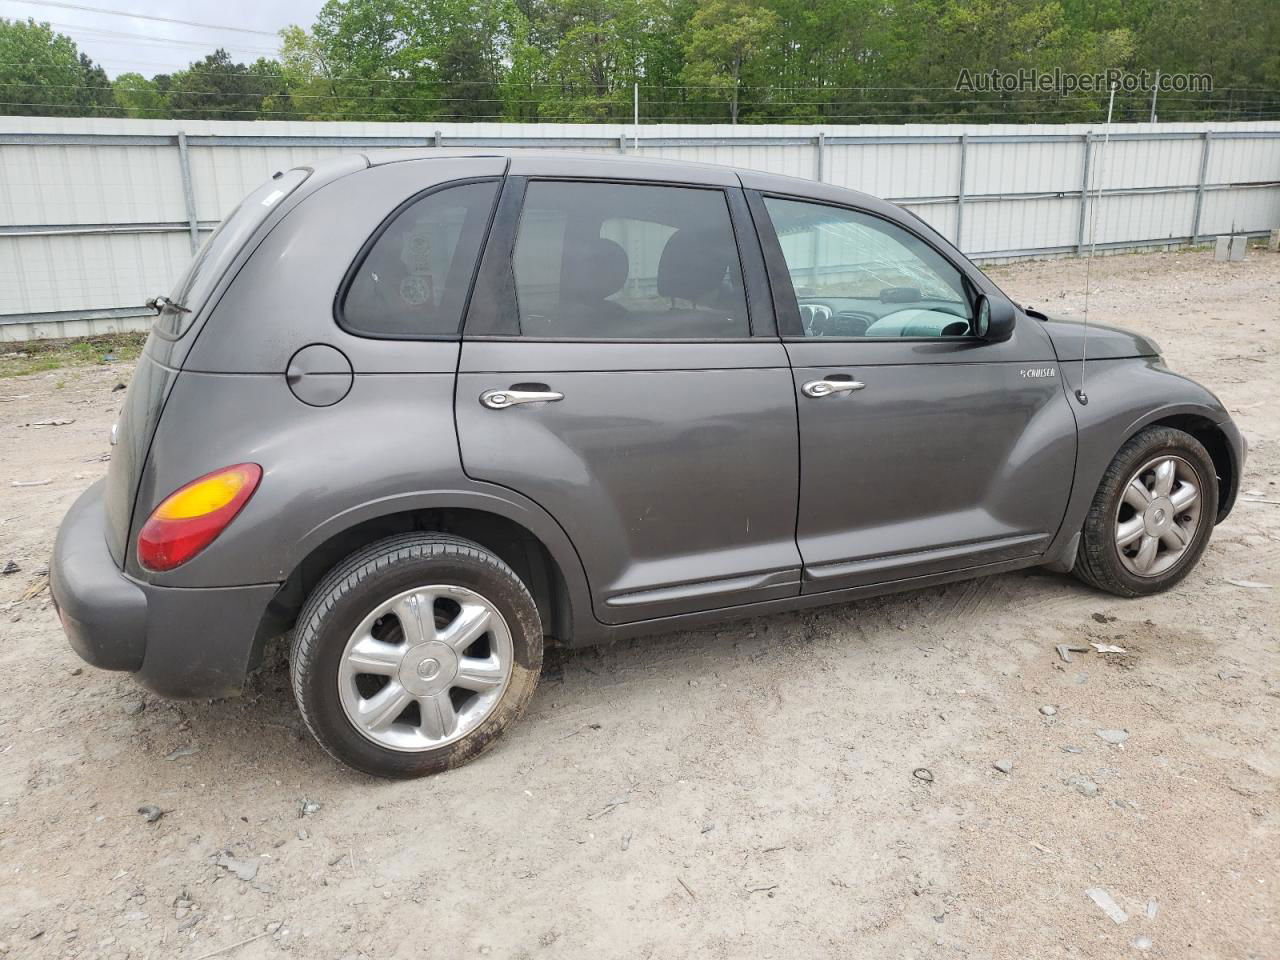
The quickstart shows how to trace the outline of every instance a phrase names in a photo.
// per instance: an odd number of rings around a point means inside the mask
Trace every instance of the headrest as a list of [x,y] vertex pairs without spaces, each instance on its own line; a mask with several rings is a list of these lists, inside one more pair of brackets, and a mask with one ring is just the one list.
[[589,302],[603,300],[622,289],[628,278],[629,270],[629,259],[624,248],[615,241],[603,238],[597,238],[579,248],[572,272],[571,299]]
[[668,240],[661,254],[657,274],[657,291],[660,296],[699,301],[720,288],[731,260],[735,254],[722,229],[710,231],[693,228],[683,228],[675,232]]

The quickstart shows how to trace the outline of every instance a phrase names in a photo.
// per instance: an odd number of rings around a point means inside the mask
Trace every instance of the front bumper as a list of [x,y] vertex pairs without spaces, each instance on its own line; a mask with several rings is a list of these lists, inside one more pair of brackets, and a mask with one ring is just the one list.
[[88,664],[105,669],[130,671],[155,692],[173,698],[222,697],[238,694],[265,638],[259,635],[268,604],[279,588],[276,584],[201,589],[158,587],[125,575],[111,558],[105,538],[102,480],[78,497],[59,528],[50,569],[50,592],[71,646]]
[[1215,522],[1220,523],[1229,515],[1235,504],[1240,488],[1248,452],[1247,441],[1232,419],[1228,418],[1217,425],[1226,438],[1228,451],[1232,462],[1231,481],[1229,489],[1220,492],[1219,507]]

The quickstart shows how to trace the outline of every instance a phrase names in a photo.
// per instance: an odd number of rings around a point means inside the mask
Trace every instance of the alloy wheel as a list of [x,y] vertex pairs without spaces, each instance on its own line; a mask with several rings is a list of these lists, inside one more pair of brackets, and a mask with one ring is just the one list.
[[1198,529],[1202,504],[1199,478],[1191,463],[1179,456],[1164,455],[1149,461],[1137,470],[1125,485],[1115,516],[1115,543],[1121,562],[1127,571],[1138,577],[1156,577],[1166,572],[1179,562],[1191,547]]
[[347,718],[362,736],[387,749],[412,752],[434,749],[461,739],[486,719],[500,701],[512,674],[513,648],[509,627],[495,606],[477,592],[455,585],[427,585],[404,591],[378,605],[356,627],[344,648],[338,671],[339,696]]

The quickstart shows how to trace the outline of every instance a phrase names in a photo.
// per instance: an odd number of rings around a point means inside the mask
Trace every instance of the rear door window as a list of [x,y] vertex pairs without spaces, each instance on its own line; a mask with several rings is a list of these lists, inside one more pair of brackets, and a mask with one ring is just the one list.
[[260,186],[243,200],[219,225],[198,251],[190,264],[169,295],[154,324],[155,331],[168,339],[177,339],[183,336],[227,268],[253,233],[276,206],[305,181],[311,171],[304,169],[293,169],[278,175]]
[[462,314],[498,188],[497,179],[460,184],[433,191],[407,204],[383,226],[348,277],[338,314],[339,323],[352,333],[376,338],[403,339],[458,337]]
[[750,337],[743,275],[726,199],[722,190],[618,183],[537,181],[528,184],[512,259],[521,336],[557,339],[733,339]]

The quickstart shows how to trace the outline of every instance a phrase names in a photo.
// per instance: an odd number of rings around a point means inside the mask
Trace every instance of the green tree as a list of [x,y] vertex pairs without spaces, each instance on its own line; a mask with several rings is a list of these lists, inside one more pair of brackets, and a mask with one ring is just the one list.
[[260,116],[265,119],[286,120],[296,120],[305,119],[305,113],[296,107],[290,95],[281,63],[276,60],[261,57],[248,68],[252,91],[262,99],[259,108]]
[[400,76],[415,82],[401,85],[421,101],[410,108],[424,118],[456,120],[502,119],[501,90],[517,8],[504,0],[489,2],[470,0],[403,0],[395,25],[403,39],[393,59]]
[[402,0],[329,0],[321,10],[311,31],[308,55],[319,70],[318,74],[327,78],[332,94],[332,115],[338,118],[387,120],[398,119],[418,119],[412,108],[414,100],[406,77],[396,70],[395,62],[403,41],[398,24],[404,5]]
[[138,73],[131,72],[119,75],[112,85],[116,101],[126,116],[131,118],[154,119],[169,117],[169,106],[166,96],[162,93],[158,79],[150,80]]
[[1200,115],[1242,120],[1280,117],[1280,4],[1272,0],[1181,0],[1167,5],[1148,0],[1127,13],[1135,39],[1135,60],[1139,66],[1152,70],[1158,67],[1167,73],[1206,73],[1212,75],[1215,92],[1201,100],[1215,100],[1216,110],[1205,104],[1198,107],[1183,94],[1170,94],[1166,101],[1174,111],[1197,110]]
[[[1216,88],[1209,94],[1161,94],[1162,119],[1254,119],[1280,116],[1280,2],[1276,0],[327,0],[311,26],[282,30],[279,56],[246,66],[217,51],[174,75],[125,74],[114,82],[67,38],[34,21],[0,21],[0,108],[15,113],[228,119],[281,118],[411,120],[628,120],[633,84],[639,86],[643,119],[824,122],[949,120],[1029,122],[1099,120],[1107,103],[1106,92],[956,91],[959,72],[1016,74],[1021,69],[1097,73],[1112,69],[1211,74]],[[1117,119],[1146,119],[1150,93],[1122,93],[1117,98]]]
[[774,12],[758,0],[706,0],[692,17],[685,45],[686,64],[681,76],[688,85],[705,87],[720,99],[728,102],[730,123],[738,123],[742,74],[767,48],[772,38],[776,37],[780,21]]
[[25,21],[0,19],[0,111],[12,115],[90,116],[113,115],[115,109],[109,82],[104,71],[88,57],[80,53],[73,41],[66,35],[55,33],[48,24],[29,19]]
[[169,80],[168,102],[173,116],[183,118],[221,120],[253,120],[261,117],[265,99],[277,89],[264,78],[264,74],[279,74],[279,67],[272,61],[260,61],[251,68],[242,63],[234,63],[226,50],[219,49],[200,61],[191,64],[187,70],[174,74]]
[[110,80],[105,70],[85,54],[80,52],[78,59],[81,78],[74,100],[79,115],[88,116],[118,116],[120,112],[115,101]]
[[503,75],[499,90],[502,101],[504,119],[515,121],[534,121],[538,119],[547,71],[547,59],[542,49],[534,40],[534,26],[525,11],[513,5],[510,24],[509,64]]

